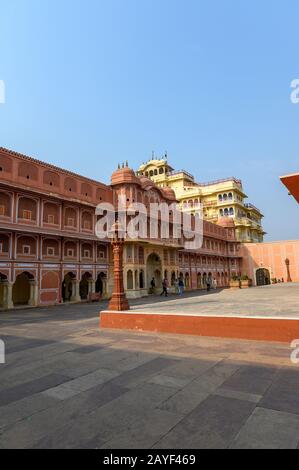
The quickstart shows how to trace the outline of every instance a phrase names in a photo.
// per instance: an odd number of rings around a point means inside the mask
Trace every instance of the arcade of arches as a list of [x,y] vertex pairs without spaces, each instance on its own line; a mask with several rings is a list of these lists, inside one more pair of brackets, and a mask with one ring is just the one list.
[[[77,302],[91,300],[94,293],[96,301],[107,295],[107,276],[105,272],[98,272],[95,281],[91,272],[83,272],[79,282],[77,278],[76,272],[65,272],[62,283],[59,283],[59,273],[48,271],[42,275],[40,292],[38,289],[38,283],[36,279],[36,273],[24,271],[16,274],[14,283],[9,282],[7,274],[0,272],[0,309],[10,309],[16,307],[36,306],[40,304],[42,298],[44,304],[60,303],[61,302]],[[59,301],[59,293],[62,297]]]
[[[149,247],[144,250],[142,263],[135,248],[136,256],[134,259],[134,251],[132,246],[126,246],[124,252],[124,285],[126,292],[128,298],[137,298],[151,294],[159,294],[162,290],[162,281],[165,277],[168,282],[170,292],[174,293],[178,291],[178,280],[183,279],[185,290],[202,289],[207,289],[207,280],[216,279],[218,287],[224,287],[229,285],[230,273],[232,268],[228,263],[214,257],[210,258],[206,256],[199,259],[195,256],[191,257],[175,252],[168,253],[166,250],[156,247],[154,250]],[[203,269],[202,262],[210,268],[208,269]]]
[[15,306],[33,306],[37,305],[38,291],[36,282],[33,275],[28,272],[22,272],[17,274],[15,280],[13,284],[9,282],[6,274],[0,273],[0,307],[5,309],[12,308]]

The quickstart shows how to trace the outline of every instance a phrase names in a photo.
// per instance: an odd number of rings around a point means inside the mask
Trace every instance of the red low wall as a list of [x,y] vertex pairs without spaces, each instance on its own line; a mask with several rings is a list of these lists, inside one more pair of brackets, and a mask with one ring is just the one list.
[[105,328],[156,332],[217,337],[235,338],[253,340],[288,342],[288,343],[295,339],[299,338],[299,320],[266,318],[230,317],[208,316],[198,316],[155,314],[129,313],[104,311],[100,313],[100,327]]

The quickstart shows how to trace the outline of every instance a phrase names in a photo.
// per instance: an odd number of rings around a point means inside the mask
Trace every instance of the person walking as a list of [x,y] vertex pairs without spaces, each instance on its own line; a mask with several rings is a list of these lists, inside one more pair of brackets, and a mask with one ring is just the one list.
[[162,296],[164,294],[166,298],[168,295],[168,282],[167,278],[164,278],[162,282],[162,287],[163,289],[160,295]]
[[213,278],[213,289],[216,290],[217,288],[217,282],[216,278]]
[[207,291],[209,292],[211,288],[211,285],[212,281],[210,277],[208,277],[207,282]]
[[179,291],[179,295],[182,296],[184,291],[184,282],[182,278],[179,278],[178,285]]
[[150,289],[150,293],[154,294],[152,293],[154,293],[155,285],[155,278],[153,277],[150,283],[151,288]]

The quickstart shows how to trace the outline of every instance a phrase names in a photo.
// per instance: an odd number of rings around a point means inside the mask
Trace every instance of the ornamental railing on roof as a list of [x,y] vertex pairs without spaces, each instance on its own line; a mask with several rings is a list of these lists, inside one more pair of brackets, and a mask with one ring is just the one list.
[[171,176],[177,175],[182,173],[184,174],[193,180],[194,180],[194,176],[190,173],[185,170],[172,170],[168,172],[168,175]]
[[257,207],[250,203],[245,203],[244,206],[249,209],[253,209],[259,212],[261,211],[257,208]]
[[215,185],[220,183],[229,182],[231,181],[241,186],[242,185],[242,181],[241,180],[234,177],[228,177],[226,178],[217,180],[209,182],[200,183],[196,183],[200,186],[208,186]]

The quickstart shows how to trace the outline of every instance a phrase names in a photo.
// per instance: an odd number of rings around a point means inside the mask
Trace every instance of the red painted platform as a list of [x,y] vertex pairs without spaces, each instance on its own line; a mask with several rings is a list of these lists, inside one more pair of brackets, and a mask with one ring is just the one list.
[[100,314],[100,327],[105,328],[155,332],[164,333],[181,334],[205,336],[267,341],[290,342],[295,339],[299,338],[299,320],[288,318],[233,316],[209,316],[168,314],[133,312],[122,312],[102,311]]

